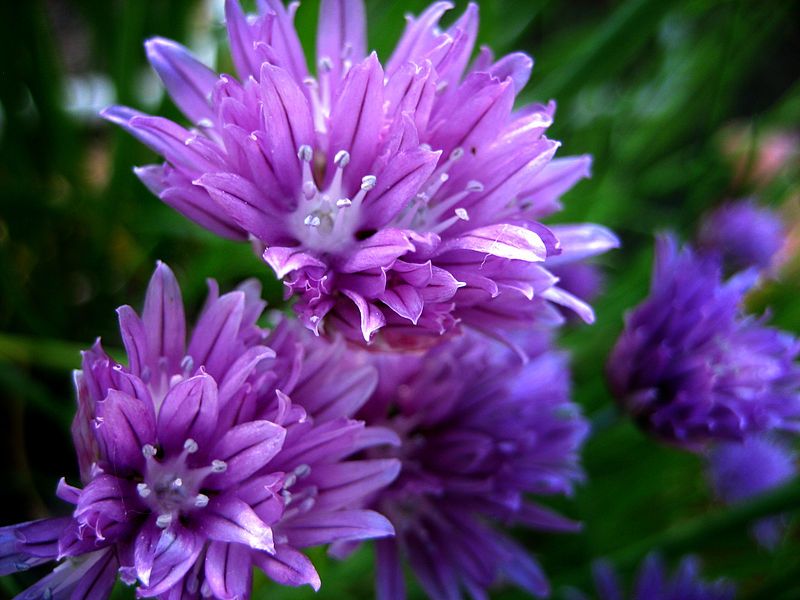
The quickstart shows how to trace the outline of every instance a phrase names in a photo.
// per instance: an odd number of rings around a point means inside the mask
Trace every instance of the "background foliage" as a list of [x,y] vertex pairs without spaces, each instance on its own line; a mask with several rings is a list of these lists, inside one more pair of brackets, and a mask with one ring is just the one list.
[[[521,48],[535,56],[536,66],[525,100],[558,99],[559,109],[551,136],[564,142],[561,155],[589,152],[595,156],[594,177],[568,194],[560,221],[594,221],[610,226],[622,236],[624,248],[603,260],[608,275],[603,296],[597,299],[598,324],[567,329],[563,341],[574,353],[575,395],[593,421],[594,433],[584,452],[588,480],[573,500],[559,503],[563,511],[585,522],[585,532],[574,536],[520,535],[545,564],[558,594],[564,585],[587,588],[591,558],[610,555],[627,575],[644,553],[656,546],[671,559],[689,550],[702,556],[707,573],[736,579],[743,598],[800,598],[800,532],[795,524],[774,554],[758,548],[746,532],[748,519],[778,508],[795,513],[800,501],[797,483],[738,509],[723,508],[710,496],[699,458],[651,442],[615,413],[603,380],[603,361],[621,327],[623,312],[645,295],[649,278],[653,231],[668,228],[690,237],[699,214],[726,198],[757,194],[763,203],[779,206],[794,228],[793,249],[800,245],[800,212],[797,143],[800,104],[800,3],[788,1],[641,0],[557,2],[483,1],[480,39],[500,52]],[[78,478],[67,429],[74,405],[69,370],[79,366],[79,351],[101,334],[111,348],[119,344],[114,308],[127,302],[139,306],[155,259],[164,259],[175,269],[189,305],[199,307],[208,275],[228,286],[249,275],[261,278],[272,306],[281,305],[281,288],[248,247],[213,238],[159,203],[136,180],[130,168],[154,158],[132,138],[95,118],[96,110],[113,101],[177,117],[145,66],[142,41],[157,34],[185,42],[229,72],[220,0],[31,0],[2,3],[0,108],[0,437],[5,505],[3,524],[66,510],[52,495],[58,477]],[[796,258],[786,265],[779,279],[750,298],[753,311],[770,306],[778,324],[800,334],[800,266]],[[351,561],[338,565],[316,552],[324,584],[318,598],[371,598],[370,553],[362,551]],[[404,12],[419,12],[425,0],[370,1],[370,43],[384,58],[401,32]],[[307,1],[299,10],[298,23],[307,48],[313,48],[317,2]],[[255,597],[306,598],[312,591],[280,590],[260,580]],[[0,595],[12,595],[37,573],[2,580]],[[787,165],[773,167],[776,139],[791,150]],[[512,589],[497,597],[516,598]]]

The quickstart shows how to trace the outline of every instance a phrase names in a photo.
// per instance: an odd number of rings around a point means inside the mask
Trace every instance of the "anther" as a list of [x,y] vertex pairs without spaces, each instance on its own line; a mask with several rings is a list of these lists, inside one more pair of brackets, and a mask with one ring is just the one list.
[[170,487],[174,490],[181,488],[183,486],[183,482],[181,478],[176,478],[171,482]]
[[297,476],[293,473],[288,474],[285,479],[283,485],[284,489],[287,489],[291,487],[295,484],[297,480]]
[[185,372],[189,372],[193,371],[194,367],[194,361],[191,355],[185,355],[181,361],[180,365],[181,369]]
[[375,186],[377,182],[376,176],[372,175],[367,175],[363,177],[362,176],[361,189],[367,191],[372,190]]
[[320,226],[321,222],[319,216],[308,214],[304,220],[304,225],[315,228]]
[[195,507],[202,508],[206,507],[209,503],[209,497],[203,494],[198,494],[195,498],[194,503]]
[[299,147],[297,155],[300,160],[306,162],[310,162],[313,158],[313,149],[308,144],[304,144]]
[[151,490],[146,483],[139,483],[136,487],[139,496],[143,498],[147,498],[151,494]]
[[157,449],[153,445],[149,444],[145,444],[142,448],[142,452],[145,458],[150,458],[154,457],[157,453]]
[[206,118],[201,118],[197,123],[198,126],[202,128],[209,128],[213,127],[213,123],[210,119]]
[[449,156],[449,160],[454,162],[462,158],[464,154],[464,151],[462,147],[455,147],[457,148],[453,149]]
[[465,221],[469,221],[469,216],[467,210],[463,208],[456,208],[454,212],[457,217],[461,220]]
[[295,468],[293,472],[298,478],[302,478],[308,476],[311,471],[311,467],[307,464],[301,464]]
[[226,471],[227,467],[227,463],[221,460],[216,459],[211,462],[211,468],[212,472],[217,473],[221,473]]
[[484,187],[482,183],[476,180],[470,180],[466,186],[466,190],[470,192],[480,192],[484,190]]
[[197,452],[199,447],[196,441],[190,438],[185,440],[183,447],[186,452],[190,454]]
[[319,64],[320,73],[326,73],[330,72],[333,68],[333,63],[330,57],[326,56],[322,56],[319,60],[318,66]]
[[348,198],[341,198],[336,201],[336,206],[340,208],[344,207],[348,207],[352,205],[352,201]]
[[334,163],[337,167],[342,168],[346,167],[350,161],[350,154],[345,150],[339,150],[335,155],[334,159]]
[[166,513],[158,516],[156,520],[156,525],[162,529],[166,529],[171,523],[173,518],[171,513]]

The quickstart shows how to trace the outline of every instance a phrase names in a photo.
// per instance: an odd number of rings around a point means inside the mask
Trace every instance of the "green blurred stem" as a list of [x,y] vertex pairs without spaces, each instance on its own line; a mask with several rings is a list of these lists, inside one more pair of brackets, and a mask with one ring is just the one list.
[[747,501],[719,511],[677,525],[667,530],[621,549],[611,554],[608,558],[617,565],[624,568],[634,566],[650,551],[656,549],[666,554],[677,554],[696,549],[719,534],[743,527],[763,517],[797,509],[800,505],[800,478],[786,485]]
[[0,361],[12,362],[25,365],[30,365],[57,370],[69,370],[75,368],[79,365],[82,347],[71,343],[47,339],[40,339],[0,333]]

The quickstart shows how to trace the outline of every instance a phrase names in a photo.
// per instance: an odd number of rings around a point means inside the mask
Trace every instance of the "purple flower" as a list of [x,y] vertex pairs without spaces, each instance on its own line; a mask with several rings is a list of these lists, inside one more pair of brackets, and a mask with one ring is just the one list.
[[[730,583],[722,579],[711,582],[706,582],[700,579],[700,564],[694,557],[687,557],[682,560],[673,576],[669,577],[665,566],[659,556],[651,554],[642,563],[631,594],[627,595],[613,567],[607,561],[597,561],[594,566],[594,577],[598,600],[622,600],[628,596],[632,600],[733,600],[736,588]],[[586,600],[587,596],[574,590],[569,590],[568,600]]]
[[549,267],[600,253],[618,245],[609,230],[593,224],[545,227],[539,220],[559,209],[559,197],[589,172],[588,155],[552,160],[559,144],[543,136],[553,119],[555,104],[533,104],[514,110],[515,97],[527,81],[534,61],[520,52],[496,60],[485,47],[468,68],[478,28],[478,7],[473,4],[444,32],[437,24],[451,4],[438,1],[409,24],[385,66],[366,51],[364,9],[360,0],[322,0],[315,77],[310,74],[293,23],[295,4],[287,10],[279,0],[259,0],[259,15],[246,18],[236,0],[226,0],[226,13],[231,52],[239,78],[213,73],[175,42],[155,38],[146,43],[148,58],[192,128],[117,106],[103,113],[167,159],[165,164],[136,169],[139,178],[163,201],[207,229],[231,239],[253,239],[263,250],[263,258],[283,281],[302,322],[313,331],[340,330],[350,339],[371,342],[381,330],[380,343],[396,347],[430,346],[438,336],[463,324],[488,330],[509,329],[526,320],[561,321],[551,303],[571,308],[587,321],[594,319],[590,306],[557,286]]
[[[391,453],[402,460],[401,476],[390,486],[376,495],[371,505],[391,519],[398,537],[377,541],[376,578],[378,599],[402,598],[405,594],[401,564],[405,558],[430,598],[459,598],[463,592],[479,598],[499,579],[510,581],[537,596],[546,596],[550,588],[540,565],[502,529],[510,525],[521,525],[545,531],[575,532],[580,525],[531,500],[528,495],[570,495],[576,482],[582,480],[578,453],[589,428],[576,405],[569,401],[569,381],[565,354],[551,350],[547,336],[537,334],[524,345],[530,359],[524,365],[509,347],[489,342],[475,334],[447,341],[420,356],[370,355],[382,373],[377,391],[359,414],[368,421],[394,429],[403,444]],[[341,554],[349,544],[338,544],[336,550]]]
[[785,229],[778,215],[769,209],[757,206],[751,199],[723,204],[704,219],[698,235],[698,248],[720,253],[727,265],[735,269],[754,268],[767,269],[772,263],[774,258],[785,242]]
[[[400,466],[395,460],[344,460],[354,453],[394,438],[390,432],[364,428],[363,423],[346,417],[359,407],[336,402],[325,389],[318,395],[330,402],[317,418],[286,392],[304,396],[298,377],[304,370],[298,359],[316,352],[295,350],[283,357],[264,344],[267,333],[255,324],[264,307],[257,284],[249,283],[221,297],[213,281],[208,300],[188,342],[180,290],[169,268],[159,264],[149,285],[142,318],[126,305],[119,309],[120,326],[129,366],[118,365],[96,344],[83,355],[82,370],[77,372],[78,410],[72,429],[81,473],[82,489],[60,481],[57,495],[76,506],[71,516],[0,528],[0,573],[4,574],[56,559],[65,559],[51,574],[22,594],[21,598],[107,598],[117,575],[128,584],[138,583],[138,596],[173,598],[248,598],[254,565],[280,584],[320,586],[319,578],[311,562],[298,550],[308,546],[392,535],[392,525],[380,514],[359,508],[365,497],[393,480]],[[375,373],[360,369],[350,378],[351,398],[367,398],[375,386]],[[280,343],[280,326],[269,337]]]
[[658,241],[650,296],[627,315],[625,327],[610,357],[608,371],[610,385],[621,406],[644,428],[664,440],[695,450],[710,440],[740,440],[750,434],[772,430],[798,431],[800,427],[800,369],[795,361],[800,349],[798,341],[789,334],[766,326],[764,320],[742,315],[742,297],[754,279],[754,272],[746,272],[726,281],[722,281],[719,257],[698,255],[689,246],[680,251],[672,237],[663,237]]
[[[709,474],[712,486],[718,496],[723,502],[731,504],[743,501],[789,482],[797,475],[796,455],[787,445],[780,441],[764,436],[752,436],[740,442],[722,443],[715,445],[709,453]],[[764,518],[757,522],[753,529],[754,536],[763,547],[774,548],[780,540],[787,520],[782,516]]]

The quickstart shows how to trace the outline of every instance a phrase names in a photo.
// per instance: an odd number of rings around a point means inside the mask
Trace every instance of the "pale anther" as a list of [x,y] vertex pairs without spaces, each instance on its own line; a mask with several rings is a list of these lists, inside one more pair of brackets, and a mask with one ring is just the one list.
[[348,198],[341,198],[336,201],[336,206],[341,208],[343,207],[347,207],[352,205],[352,201]]
[[469,221],[469,216],[467,210],[463,208],[456,208],[454,212],[459,219],[465,221]]
[[342,168],[346,167],[350,160],[350,154],[345,150],[340,150],[335,154],[334,161],[337,167]]
[[145,498],[151,494],[151,490],[146,483],[139,483],[136,487],[138,493],[140,497]]
[[321,223],[321,219],[316,215],[308,214],[304,220],[304,225],[311,227],[319,227]]
[[464,153],[464,151],[462,147],[455,147],[450,154],[449,159],[452,161],[456,161],[463,157]]
[[326,73],[332,71],[333,65],[331,58],[327,56],[324,56],[319,59],[319,68],[321,73]]
[[168,513],[162,514],[157,517],[156,521],[156,525],[160,528],[165,529],[171,524],[172,520],[172,515]]
[[148,458],[153,457],[157,454],[157,450],[153,445],[149,444],[145,444],[142,448],[142,452],[145,457]]
[[186,451],[190,454],[197,452],[199,447],[196,441],[190,438],[185,441],[183,447]]
[[203,508],[207,506],[209,502],[209,497],[203,494],[198,494],[195,498],[194,505],[199,508]]
[[304,144],[299,147],[297,155],[299,159],[305,162],[310,162],[313,157],[313,149],[308,144]]
[[484,187],[482,183],[478,181],[474,180],[470,180],[466,186],[466,190],[470,192],[478,192],[483,191]]
[[193,371],[194,363],[193,358],[189,355],[185,355],[181,361],[180,366],[184,372],[188,372]]
[[212,472],[217,473],[221,473],[227,470],[227,463],[221,460],[216,459],[211,462],[211,468]]
[[210,119],[206,118],[201,118],[197,123],[198,126],[204,128],[208,128],[213,127],[213,123]]
[[366,191],[370,190],[374,188],[377,182],[376,176],[372,175],[367,175],[363,177],[362,176],[361,189]]

